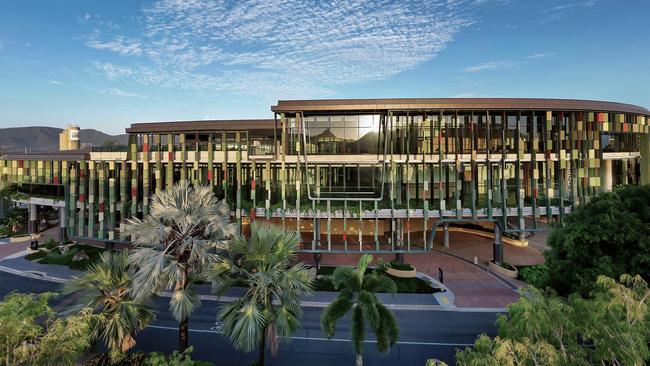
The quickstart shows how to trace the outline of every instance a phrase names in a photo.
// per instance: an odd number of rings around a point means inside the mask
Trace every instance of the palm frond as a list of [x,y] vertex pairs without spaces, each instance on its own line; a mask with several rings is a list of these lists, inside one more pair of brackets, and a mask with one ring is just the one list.
[[378,328],[380,322],[380,318],[379,313],[377,309],[377,305],[378,301],[375,294],[363,290],[358,293],[358,306],[361,310],[364,318],[368,323],[373,330]]
[[346,292],[341,292],[335,300],[327,306],[321,315],[321,326],[326,336],[330,338],[334,335],[337,321],[347,313],[353,306],[353,302],[350,293]]
[[170,310],[173,317],[180,322],[188,319],[194,310],[200,306],[200,300],[194,290],[194,286],[190,284],[185,288],[175,290],[172,294],[169,305]]
[[219,312],[219,317],[224,323],[224,333],[236,349],[246,352],[249,352],[257,348],[266,320],[261,307],[257,303],[244,300],[225,305]]
[[388,351],[389,348],[396,344],[399,339],[399,328],[397,324],[397,321],[393,313],[384,305],[380,303],[377,303],[377,308],[380,318],[380,322],[376,332],[377,340],[377,347],[380,353],[384,353]]

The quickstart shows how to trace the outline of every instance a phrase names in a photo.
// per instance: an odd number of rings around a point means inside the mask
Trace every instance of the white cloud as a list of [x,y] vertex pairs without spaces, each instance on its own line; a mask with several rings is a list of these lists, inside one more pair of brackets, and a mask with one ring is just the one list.
[[547,13],[562,12],[572,8],[588,7],[592,7],[596,5],[597,0],[587,0],[587,1],[568,3],[564,3],[564,4],[551,7],[540,10],[540,13]]
[[55,80],[48,80],[48,83],[56,85],[61,85],[62,83],[61,81]]
[[106,43],[93,38],[87,43],[89,47],[109,50],[127,56],[145,55],[136,65],[128,67],[99,61],[94,65],[110,79],[129,79],[145,84],[221,93],[238,93],[266,98],[315,97],[333,94],[333,89],[336,85],[386,79],[430,60],[450,43],[458,32],[474,22],[469,12],[486,1],[470,0],[407,0],[396,2],[385,0],[361,0],[326,2],[314,2],[306,0],[251,0],[234,2],[202,0],[183,1],[173,0],[159,0],[143,10],[143,34],[130,39],[118,35]]
[[470,73],[495,70],[512,69],[518,68],[535,60],[541,59],[555,55],[555,53],[539,53],[526,56],[521,59],[517,60],[499,60],[491,61],[475,65],[465,67],[462,71]]
[[545,8],[540,10],[539,13],[543,15],[542,22],[554,21],[562,19],[566,16],[569,11],[578,8],[587,8],[595,6],[598,0],[587,0],[585,1],[571,2]]
[[537,59],[544,58],[556,55],[557,54],[553,52],[551,53],[539,53],[527,56],[526,59]]
[[101,94],[108,95],[123,97],[130,98],[134,98],[149,99],[146,96],[121,90],[122,89],[116,88],[110,88],[108,89],[97,89],[97,92]]
[[113,41],[102,42],[96,39],[89,39],[86,43],[87,46],[93,48],[103,50],[108,50],[125,56],[134,55],[138,55],[142,54],[139,42],[134,40],[126,39],[121,36],[117,36]]

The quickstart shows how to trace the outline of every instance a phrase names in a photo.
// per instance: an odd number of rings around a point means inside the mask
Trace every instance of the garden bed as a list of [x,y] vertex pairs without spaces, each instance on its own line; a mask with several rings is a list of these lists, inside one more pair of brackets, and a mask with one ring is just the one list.
[[[393,276],[388,274],[383,274],[391,279],[396,283],[397,289],[397,293],[433,293],[440,292],[441,289],[433,287],[425,280],[417,278],[402,278]],[[318,277],[314,285],[314,291],[328,291],[332,292],[336,291],[330,277],[333,273],[336,267],[321,267],[318,273]],[[368,268],[365,273],[371,273],[374,269]]]
[[[61,253],[58,249],[58,243],[51,240],[44,244],[42,248],[35,252],[28,254],[25,258],[31,261],[37,262],[41,264],[47,264],[64,265],[72,269],[83,270],[96,260],[105,249],[95,247],[81,244],[74,244],[70,245],[65,253]],[[88,255],[89,259],[77,261],[72,260],[75,255],[83,250]]]
[[499,265],[497,264],[492,260],[490,260],[488,266],[489,264],[489,269],[495,272],[510,278],[516,279],[518,276],[518,271],[516,267],[512,265],[505,262],[503,262]]

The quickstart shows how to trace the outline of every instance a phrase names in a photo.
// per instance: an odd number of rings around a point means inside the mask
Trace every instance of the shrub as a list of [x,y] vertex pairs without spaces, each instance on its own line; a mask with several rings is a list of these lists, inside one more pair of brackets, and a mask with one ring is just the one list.
[[116,363],[111,363],[110,357],[105,353],[100,354],[85,362],[83,366],[211,366],[215,364],[205,361],[191,360],[192,347],[188,347],[185,352],[181,353],[177,351],[168,356],[158,352],[148,353],[138,352],[126,354],[125,357]]
[[549,268],[544,264],[536,265],[523,268],[519,271],[519,275],[522,280],[527,283],[535,287],[542,289],[549,285]]
[[394,261],[390,263],[390,268],[392,268],[397,270],[410,271],[414,269],[414,267],[407,263],[401,264],[397,262]]

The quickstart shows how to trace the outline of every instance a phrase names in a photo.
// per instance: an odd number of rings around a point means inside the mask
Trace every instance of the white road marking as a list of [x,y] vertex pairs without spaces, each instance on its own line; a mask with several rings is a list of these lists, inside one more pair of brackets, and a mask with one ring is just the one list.
[[[398,344],[413,345],[438,346],[446,346],[467,347],[474,346],[474,343],[455,343],[433,342],[402,341],[399,341]],[[297,336],[293,336],[292,339],[303,340],[321,341],[344,342],[351,342],[350,339],[337,338],[309,337]],[[220,334],[223,332],[221,331],[212,330],[194,329],[189,328],[189,332],[198,333],[207,333]],[[152,328],[178,331],[178,327],[174,327],[155,325],[151,325],[147,328]],[[376,343],[376,340],[365,340],[364,343]]]

